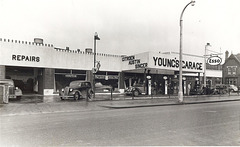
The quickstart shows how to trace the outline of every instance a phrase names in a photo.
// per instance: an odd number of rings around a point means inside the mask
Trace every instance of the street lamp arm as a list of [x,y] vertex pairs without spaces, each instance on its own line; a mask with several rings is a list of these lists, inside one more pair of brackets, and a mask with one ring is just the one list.
[[183,14],[185,10],[191,3],[194,4],[195,2],[196,1],[192,1],[190,2],[186,5],[182,11],[180,18],[180,25],[181,27],[181,23],[183,15]]

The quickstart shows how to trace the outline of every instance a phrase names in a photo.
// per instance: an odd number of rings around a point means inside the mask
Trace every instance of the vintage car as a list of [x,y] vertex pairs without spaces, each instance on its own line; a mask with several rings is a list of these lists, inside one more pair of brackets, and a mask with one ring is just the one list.
[[88,98],[86,99],[91,100],[93,97],[93,92],[92,88],[91,83],[87,81],[83,81],[77,80],[78,81],[73,81],[69,84],[70,85],[66,87],[60,91],[59,95],[62,100],[65,99],[70,98],[74,98],[72,99],[77,100],[81,98]]
[[228,90],[228,85],[224,84],[216,84],[215,88],[214,89],[216,90],[217,94],[224,94],[228,93],[229,89]]
[[95,84],[95,92],[98,93],[109,93],[113,90],[112,86],[104,85],[101,83],[99,82]]
[[[130,87],[125,89],[125,94],[128,95],[138,96],[142,94],[145,94],[145,92],[147,88],[146,86],[144,90],[144,84],[135,84],[134,86],[130,86]],[[151,90],[152,94],[156,93],[156,91],[154,87],[151,87]]]
[[233,85],[229,85],[229,87],[228,87],[231,93],[232,92],[238,92],[238,90],[239,90],[237,86]]
[[216,89],[218,92],[218,94],[225,94],[231,92],[238,92],[238,90],[239,90],[237,86],[233,85],[219,84],[216,85]]
[[0,79],[0,85],[4,85],[7,89],[8,87],[8,91],[7,95],[8,93],[8,98],[15,98],[20,99],[22,95],[22,90],[19,88],[14,86],[14,81],[10,79]]

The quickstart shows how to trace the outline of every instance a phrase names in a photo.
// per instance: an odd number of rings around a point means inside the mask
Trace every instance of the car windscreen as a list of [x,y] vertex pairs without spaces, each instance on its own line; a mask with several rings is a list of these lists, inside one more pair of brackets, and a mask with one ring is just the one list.
[[72,82],[71,82],[69,86],[72,87],[76,87],[81,86],[81,84],[83,83],[74,81]]
[[88,82],[84,82],[84,84],[83,82],[81,86],[86,87],[91,87],[91,84]]

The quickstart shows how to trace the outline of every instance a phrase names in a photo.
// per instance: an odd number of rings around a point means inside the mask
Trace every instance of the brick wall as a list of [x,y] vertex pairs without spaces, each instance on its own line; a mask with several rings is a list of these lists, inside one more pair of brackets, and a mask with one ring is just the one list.
[[1,65],[0,66],[0,79],[5,79],[5,66]]
[[55,75],[55,70],[50,68],[45,68],[43,72],[43,89],[54,89],[54,75],[55,77],[54,73]]
[[[222,73],[223,71],[223,83],[226,84],[227,84],[227,83],[226,79],[229,78],[237,78],[237,85],[235,86],[240,86],[240,66],[238,62],[233,58],[229,58],[227,61],[227,62],[224,63]],[[237,66],[237,68],[236,75],[228,75],[228,71],[227,66]]]

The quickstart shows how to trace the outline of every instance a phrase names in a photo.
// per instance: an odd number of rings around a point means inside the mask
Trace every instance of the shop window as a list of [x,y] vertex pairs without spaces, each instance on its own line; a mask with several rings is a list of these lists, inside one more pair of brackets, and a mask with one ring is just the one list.
[[55,73],[71,73],[71,71],[70,70],[62,69],[55,69]]
[[233,85],[237,85],[238,83],[237,78],[227,78],[226,80],[226,84]]
[[82,70],[72,70],[72,73],[75,74],[86,74],[86,71]]
[[233,85],[236,85],[236,80],[234,80],[233,83]]
[[226,79],[226,84],[229,84],[229,78]]

